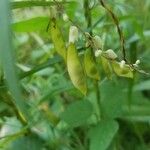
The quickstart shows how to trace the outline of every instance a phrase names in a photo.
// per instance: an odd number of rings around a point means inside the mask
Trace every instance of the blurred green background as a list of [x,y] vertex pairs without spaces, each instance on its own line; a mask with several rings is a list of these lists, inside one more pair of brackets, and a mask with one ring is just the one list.
[[[83,96],[72,84],[68,75],[65,64],[60,57],[56,54],[49,31],[46,30],[50,19],[50,6],[58,4],[55,1],[41,0],[26,0],[14,1],[0,0],[0,150],[106,150],[150,150],[150,76],[136,72],[133,79],[123,78],[117,76],[113,73],[112,80],[108,80],[103,70],[101,73],[101,79],[98,83],[98,90],[100,91],[101,103],[101,111],[105,120],[97,121],[97,115],[99,112],[97,101],[96,90],[92,80],[88,79],[88,83],[89,87],[87,96]],[[134,64],[137,59],[141,60],[140,68],[149,73],[150,66],[150,0],[106,0],[106,4],[118,18],[120,26],[124,34],[127,59]],[[110,48],[114,50],[120,59],[122,57],[119,37],[114,23],[109,14],[100,4],[98,0],[63,0],[59,3],[68,15],[82,30],[88,32],[92,31],[94,35],[100,36],[104,42],[104,49],[106,50]],[[59,7],[59,26],[63,34],[65,43],[68,43],[68,38],[70,22],[64,22],[62,18],[62,11]],[[85,52],[85,39],[80,32],[78,41],[76,45],[79,53]],[[85,8],[84,4],[88,1],[89,5],[89,11],[91,14],[91,26],[87,28],[87,21],[85,17]],[[101,68],[101,64],[97,67]]]

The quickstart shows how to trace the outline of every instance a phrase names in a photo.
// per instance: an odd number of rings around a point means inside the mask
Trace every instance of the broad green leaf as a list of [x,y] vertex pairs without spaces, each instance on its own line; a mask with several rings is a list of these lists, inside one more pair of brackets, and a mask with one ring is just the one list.
[[89,49],[88,48],[85,52],[84,57],[84,65],[87,76],[90,76],[88,77],[92,78],[96,80],[100,80],[100,75],[96,66],[96,64],[93,57],[95,56],[92,56],[92,51]]
[[150,90],[150,80],[145,80],[147,81],[144,81],[138,84],[134,85],[134,90],[136,91],[149,90]]
[[11,94],[12,94],[14,102],[14,103],[21,113],[27,117],[28,116],[27,105],[23,99],[19,86],[19,81],[18,81],[16,72],[14,55],[13,54],[13,50],[11,40],[10,22],[10,17],[9,2],[5,0],[1,0],[0,3],[0,25],[1,29],[0,40],[0,58],[2,62],[2,66],[4,71],[6,80]]
[[122,77],[133,78],[133,71],[130,66],[126,65],[122,68],[121,68],[119,63],[116,61],[111,61],[112,67],[114,71],[117,75]]
[[116,79],[113,78],[113,80],[108,80],[110,81],[107,80],[102,83],[101,83],[100,87],[101,95],[101,100],[102,110],[104,118],[111,119],[117,118],[121,116],[122,116],[123,110],[123,108],[122,108],[127,98],[127,93],[123,91],[126,87],[123,82],[120,81],[115,83],[116,82],[112,81]]
[[5,118],[6,121],[5,122],[2,126],[0,132],[0,137],[2,137],[14,134],[20,131],[22,127],[21,123],[14,117],[8,118],[9,117]]
[[112,141],[115,135],[116,134],[119,127],[117,122],[112,120],[103,120],[99,122],[95,127],[91,128],[89,132],[90,144],[90,150],[106,150],[108,148]]
[[51,36],[55,49],[60,56],[62,56],[65,61],[66,61],[67,52],[64,40],[61,32],[57,24],[57,21],[53,18],[52,20],[51,18],[50,29]]
[[18,32],[30,32],[41,31],[45,31],[46,33],[47,24],[48,26],[49,18],[47,17],[35,17],[37,18],[33,18],[26,20],[25,20],[18,22],[12,24],[12,27],[13,31]]
[[10,144],[15,140],[19,138],[26,133],[25,132],[23,129],[22,131],[20,131],[14,134],[3,137],[2,138],[0,142],[0,150],[13,150],[11,149],[7,148],[9,147],[9,143]]
[[79,90],[85,95],[86,95],[87,91],[86,77],[82,66],[80,61],[79,58],[75,45],[72,43],[70,43],[68,47],[67,54],[67,64],[68,72],[74,86]]
[[75,127],[85,124],[87,120],[91,115],[93,111],[93,109],[92,105],[89,101],[85,100],[81,101],[78,101],[73,103],[69,105],[68,106],[65,111],[61,114],[61,119],[65,121],[67,123],[68,123],[69,126],[74,127]]
[[6,149],[7,150],[21,150],[19,149],[24,150],[42,150],[44,146],[44,145],[41,139],[40,140],[37,136],[33,135],[29,135],[29,136],[20,137],[16,139],[12,142],[11,143]]
[[109,62],[106,58],[102,57],[100,58],[101,60],[101,62],[105,73],[108,79],[111,79],[112,77],[111,67]]

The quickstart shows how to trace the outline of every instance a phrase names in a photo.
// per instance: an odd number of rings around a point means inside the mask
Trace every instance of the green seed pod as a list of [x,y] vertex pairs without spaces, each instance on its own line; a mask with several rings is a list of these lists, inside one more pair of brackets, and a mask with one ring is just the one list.
[[119,76],[130,78],[133,78],[133,70],[130,66],[126,64],[122,67],[119,62],[115,61],[111,61],[112,66],[115,73]]
[[109,61],[105,58],[101,56],[102,57],[100,57],[103,68],[106,75],[108,79],[112,79],[112,74],[111,67]]
[[86,77],[84,73],[84,71],[79,59],[79,58],[75,45],[72,43],[70,43],[68,47],[67,54],[67,67],[69,75],[74,86],[79,90],[85,95],[86,95],[87,90]]
[[65,43],[63,39],[62,33],[61,32],[57,24],[57,23],[56,19],[52,18],[54,19],[51,19],[50,30],[52,42],[53,42],[55,49],[60,56],[62,56],[66,63],[66,55],[67,55]]
[[88,48],[85,52],[84,57],[84,63],[85,69],[87,76],[90,76],[88,77],[92,78],[96,80],[100,80],[100,75],[96,66],[96,64],[93,57],[95,56],[92,56],[92,51],[89,49]]

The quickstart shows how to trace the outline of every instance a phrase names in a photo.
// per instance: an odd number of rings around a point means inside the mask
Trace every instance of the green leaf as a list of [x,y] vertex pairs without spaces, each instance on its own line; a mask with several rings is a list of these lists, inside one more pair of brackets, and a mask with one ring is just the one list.
[[149,90],[150,90],[150,80],[145,80],[147,81],[144,81],[138,84],[134,85],[134,90],[136,91]]
[[89,101],[85,100],[81,101],[78,101],[73,103],[69,105],[66,109],[61,115],[61,119],[65,121],[67,123],[68,123],[69,126],[74,127],[75,127],[85,124],[87,120],[91,115],[93,111],[93,109],[92,105]]
[[103,120],[99,122],[95,127],[91,128],[89,132],[90,144],[90,150],[106,150],[109,146],[111,143],[113,139],[113,138],[117,132],[117,131],[119,127],[117,122],[112,120]]
[[68,47],[67,54],[67,66],[69,75],[74,86],[79,90],[85,95],[86,95],[87,91],[86,77],[82,66],[78,55],[77,50],[74,44],[72,43],[70,43]]
[[41,31],[45,31],[46,33],[47,24],[48,26],[49,18],[47,17],[35,17],[37,18],[33,18],[26,20],[25,20],[18,22],[12,24],[12,27],[13,31],[18,32],[30,32]]
[[56,57],[51,58],[47,61],[43,63],[38,65],[39,66],[36,66],[32,69],[30,71],[24,72],[20,74],[20,79],[23,79],[27,77],[32,75],[37,72],[50,66],[62,61],[62,59],[58,56],[54,56]]
[[[55,3],[53,2],[48,1],[50,2],[47,1],[31,1],[27,0],[29,1],[21,1],[15,2],[11,2],[12,8],[13,9],[21,8],[30,7],[41,6],[45,6],[50,7],[51,5],[55,5]],[[63,2],[63,4],[72,3],[74,2]]]
[[119,63],[116,61],[111,61],[112,66],[114,71],[117,75],[122,77],[133,78],[133,71],[130,66],[126,65],[122,68],[121,68]]
[[11,94],[12,94],[14,102],[14,103],[19,110],[27,117],[28,115],[27,116],[28,111],[27,110],[27,106],[25,102],[24,100],[23,102],[23,96],[22,98],[21,92],[19,86],[19,82],[17,78],[15,63],[15,59],[13,54],[13,50],[11,40],[10,22],[11,18],[10,17],[9,2],[5,0],[1,0],[0,3],[0,25],[1,29],[0,40],[0,48],[3,48],[1,49],[0,50],[0,58],[2,62],[2,66],[4,71],[6,80]]
[[140,104],[133,104],[130,106],[130,110],[129,107],[126,105],[124,105],[123,108],[123,113],[122,118],[132,121],[139,122],[150,122],[150,103],[146,101],[147,102],[143,102]]
[[40,6],[49,6],[53,4],[53,2],[49,2],[35,1],[21,1],[19,2],[13,2],[11,3],[12,7],[12,9],[23,8],[27,7]]
[[6,150],[20,150],[21,147],[21,150],[32,150],[30,149],[35,150],[42,150],[44,146],[42,140],[37,137],[34,135],[28,135],[30,136],[26,136],[18,138],[11,143]]
[[21,123],[18,121],[20,120],[18,120],[14,117],[9,118],[11,117],[7,117],[6,116],[5,121],[1,128],[0,135],[2,137],[9,136],[7,135],[12,135],[20,131],[22,127]]
[[23,127],[22,129],[22,124],[19,122],[20,121],[15,118],[17,117],[9,117],[5,118],[5,121],[1,128],[0,133],[0,139],[1,137],[0,144],[0,150],[1,150],[1,147],[4,150],[4,149],[6,150],[6,148],[9,144],[10,143],[17,138],[21,136],[25,133],[25,129]]
[[100,75],[96,66],[96,64],[94,60],[94,56],[92,56],[92,53],[90,49],[88,49],[85,51],[84,58],[84,65],[87,76],[90,76],[88,77],[92,78],[96,80],[100,80]]
[[[122,116],[123,108],[122,108],[125,102],[127,97],[127,93],[124,92],[125,87],[124,83],[123,83],[120,81],[115,83],[115,82],[110,80],[106,80],[106,81],[102,83],[100,87],[101,95],[101,101],[103,114],[104,118],[112,119],[117,118],[121,116]],[[113,79],[114,81],[114,78]]]
[[65,92],[71,89],[74,89],[73,85],[69,83],[65,84],[61,85],[63,86],[54,87],[53,90],[52,90],[48,92],[37,101],[39,101],[39,105],[40,104],[45,101],[48,100],[49,100],[49,98],[53,99],[53,96],[57,94]]

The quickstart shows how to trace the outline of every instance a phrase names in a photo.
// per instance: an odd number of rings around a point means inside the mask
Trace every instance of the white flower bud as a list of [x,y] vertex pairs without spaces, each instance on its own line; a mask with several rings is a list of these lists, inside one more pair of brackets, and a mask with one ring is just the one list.
[[140,64],[140,60],[136,60],[135,64],[138,65]]
[[75,26],[71,26],[69,32],[69,43],[73,43],[78,40],[78,28]]
[[136,60],[135,64],[133,64],[134,67],[138,67],[139,63],[140,65],[140,60]]
[[92,40],[93,40],[94,45],[96,49],[102,49],[103,45],[102,47],[102,41],[100,37],[96,35],[97,36],[94,36]]
[[111,49],[108,49],[108,50],[104,52],[104,56],[110,59],[116,59],[117,57],[116,53]]
[[50,17],[52,18],[56,18],[57,16],[57,8],[55,6],[51,6],[50,9]]
[[120,68],[124,68],[125,64],[125,61],[123,59],[120,63]]
[[102,54],[102,50],[96,50],[95,53],[95,57],[97,57],[101,55]]
[[66,23],[69,19],[69,18],[67,14],[65,12],[63,15],[63,19]]

